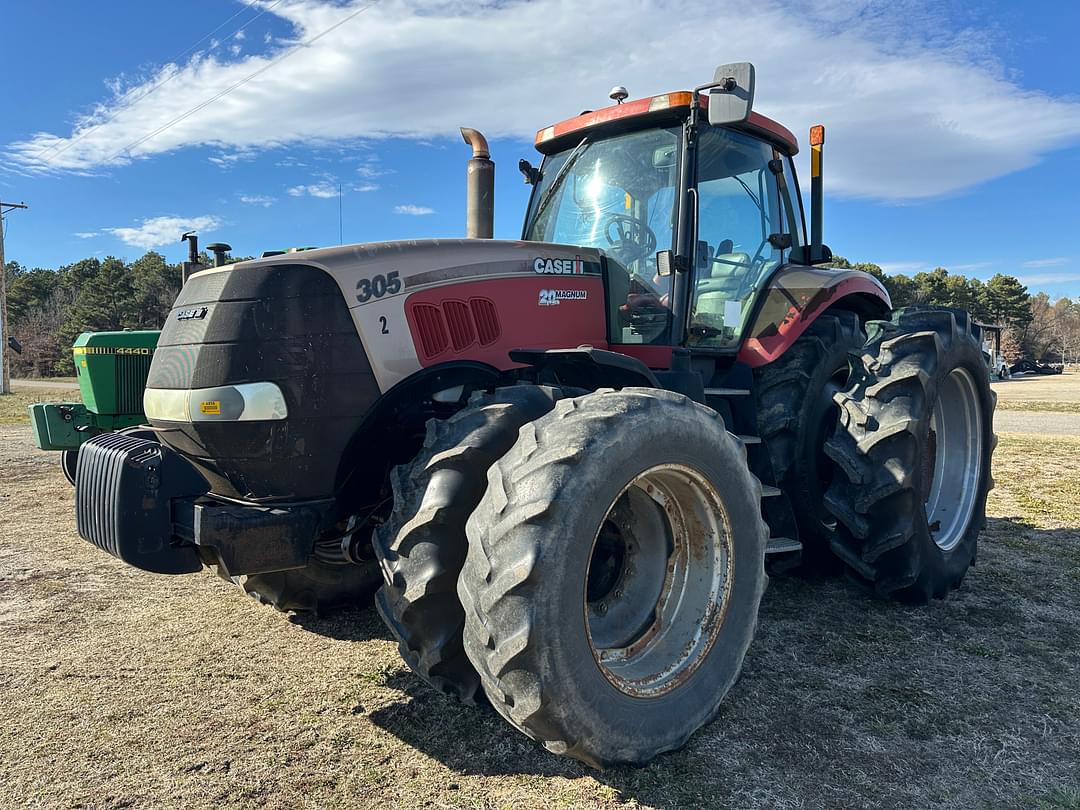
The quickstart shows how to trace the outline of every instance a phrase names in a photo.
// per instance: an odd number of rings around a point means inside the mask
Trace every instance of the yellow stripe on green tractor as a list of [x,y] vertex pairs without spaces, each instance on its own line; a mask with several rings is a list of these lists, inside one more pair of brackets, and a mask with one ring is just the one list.
[[142,399],[150,364],[160,333],[156,330],[85,332],[76,339],[72,351],[83,403],[39,403],[28,407],[36,446],[44,450],[75,450],[87,439],[100,433],[140,424],[145,421]]

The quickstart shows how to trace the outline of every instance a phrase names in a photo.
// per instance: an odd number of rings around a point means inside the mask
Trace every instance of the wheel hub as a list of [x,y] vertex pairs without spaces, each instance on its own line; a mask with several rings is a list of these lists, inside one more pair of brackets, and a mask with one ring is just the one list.
[[722,626],[732,582],[733,546],[729,522],[716,489],[700,473],[680,465],[664,465],[652,468],[633,480],[613,503],[595,539],[586,577],[585,613],[588,638],[596,662],[606,678],[622,692],[639,698],[662,695],[687,680],[707,656]]

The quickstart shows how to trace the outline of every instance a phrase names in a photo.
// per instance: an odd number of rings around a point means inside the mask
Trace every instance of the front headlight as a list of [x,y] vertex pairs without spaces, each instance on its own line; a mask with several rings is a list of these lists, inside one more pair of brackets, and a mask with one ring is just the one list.
[[284,420],[289,414],[280,388],[273,382],[255,382],[235,385],[186,390],[180,389],[161,389],[147,388],[144,392],[144,411],[147,417],[154,420],[179,422],[254,421]]

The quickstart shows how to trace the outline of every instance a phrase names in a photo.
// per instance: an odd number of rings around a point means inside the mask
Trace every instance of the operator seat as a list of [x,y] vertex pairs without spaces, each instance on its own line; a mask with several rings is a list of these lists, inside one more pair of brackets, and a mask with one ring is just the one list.
[[729,323],[725,324],[723,316],[726,302],[734,300],[741,284],[751,267],[751,257],[746,252],[735,252],[733,241],[725,238],[718,244],[716,254],[710,256],[706,243],[698,243],[706,246],[698,252],[707,257],[705,265],[699,269],[695,315],[695,321],[716,328],[736,326]]

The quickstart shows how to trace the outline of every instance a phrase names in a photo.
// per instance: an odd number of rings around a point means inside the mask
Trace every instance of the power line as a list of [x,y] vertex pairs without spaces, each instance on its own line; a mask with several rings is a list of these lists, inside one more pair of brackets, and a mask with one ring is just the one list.
[[265,72],[281,61],[295,53],[301,48],[309,46],[351,20],[376,4],[379,0],[373,0],[311,38],[294,46],[280,54],[265,65],[206,100],[200,103],[158,128],[139,139],[129,144],[108,158],[105,162],[111,161],[123,154],[149,140],[191,116]]
[[[121,114],[144,100],[157,90],[179,75],[180,71],[176,70],[168,76],[152,86],[132,102],[132,106],[120,106],[114,113],[104,120],[85,130],[76,137],[67,141],[61,148],[58,143],[46,148],[33,157],[38,160],[57,149],[55,157],[65,152],[93,132],[113,121]],[[165,64],[178,64],[183,57],[230,22],[253,6],[258,0],[250,0],[244,7],[186,49],[175,56]],[[281,2],[283,0],[275,0],[265,8],[227,36],[231,39]],[[124,94],[118,103],[122,105],[137,91],[136,87]]]

